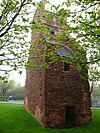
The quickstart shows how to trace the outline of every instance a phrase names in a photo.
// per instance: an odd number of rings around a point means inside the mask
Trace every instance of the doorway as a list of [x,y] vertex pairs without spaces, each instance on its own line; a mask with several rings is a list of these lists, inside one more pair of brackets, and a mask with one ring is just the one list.
[[75,107],[66,107],[65,120],[65,125],[68,129],[69,128],[75,127]]

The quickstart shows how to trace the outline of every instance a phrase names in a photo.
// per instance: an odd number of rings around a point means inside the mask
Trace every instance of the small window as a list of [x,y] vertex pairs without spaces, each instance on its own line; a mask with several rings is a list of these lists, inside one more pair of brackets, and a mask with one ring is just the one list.
[[67,64],[65,61],[64,64],[64,71],[69,71],[70,69],[70,64]]
[[54,31],[51,31],[51,34],[54,35],[55,34]]

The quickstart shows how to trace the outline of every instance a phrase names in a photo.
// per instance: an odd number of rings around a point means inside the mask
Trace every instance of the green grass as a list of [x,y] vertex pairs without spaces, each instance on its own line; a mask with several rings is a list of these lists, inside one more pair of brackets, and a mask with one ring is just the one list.
[[0,133],[100,133],[100,109],[93,109],[93,120],[92,124],[88,125],[86,125],[79,127],[71,129],[55,129],[45,128],[40,125],[25,109],[23,106],[24,105],[12,104],[0,103]]

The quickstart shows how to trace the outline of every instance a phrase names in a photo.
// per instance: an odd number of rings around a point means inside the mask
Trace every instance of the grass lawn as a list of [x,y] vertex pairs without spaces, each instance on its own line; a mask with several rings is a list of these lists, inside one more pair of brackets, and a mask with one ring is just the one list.
[[92,124],[88,125],[84,125],[84,126],[71,129],[55,129],[45,128],[40,125],[25,109],[23,106],[23,105],[7,103],[8,104],[4,103],[0,103],[0,133],[100,133],[100,109],[95,109],[91,110],[93,111],[93,120]]

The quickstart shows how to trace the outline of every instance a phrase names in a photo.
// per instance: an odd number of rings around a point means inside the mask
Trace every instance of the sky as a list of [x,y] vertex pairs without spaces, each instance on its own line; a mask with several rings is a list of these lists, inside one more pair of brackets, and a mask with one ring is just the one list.
[[[26,70],[24,69],[22,69],[23,73],[21,75],[16,71],[11,72],[10,75],[10,79],[12,79],[16,81],[18,83],[19,83],[23,86],[24,86],[26,77]],[[60,0],[62,1],[58,0],[49,0],[49,2],[56,5],[60,4],[66,0]],[[39,2],[41,0],[36,0],[34,1]]]
[[[25,83],[25,79],[26,79],[26,70],[24,69],[22,71],[24,72],[21,75],[17,71],[13,71],[13,72],[12,71],[10,75],[12,75],[10,76],[10,79],[14,79],[17,83],[20,83],[21,85],[24,86]],[[67,0],[48,0],[51,4],[55,4],[55,5],[61,4],[63,2]],[[35,2],[39,2],[40,0],[34,0]],[[0,0],[1,1],[1,0]],[[42,0],[41,1],[42,1]]]

